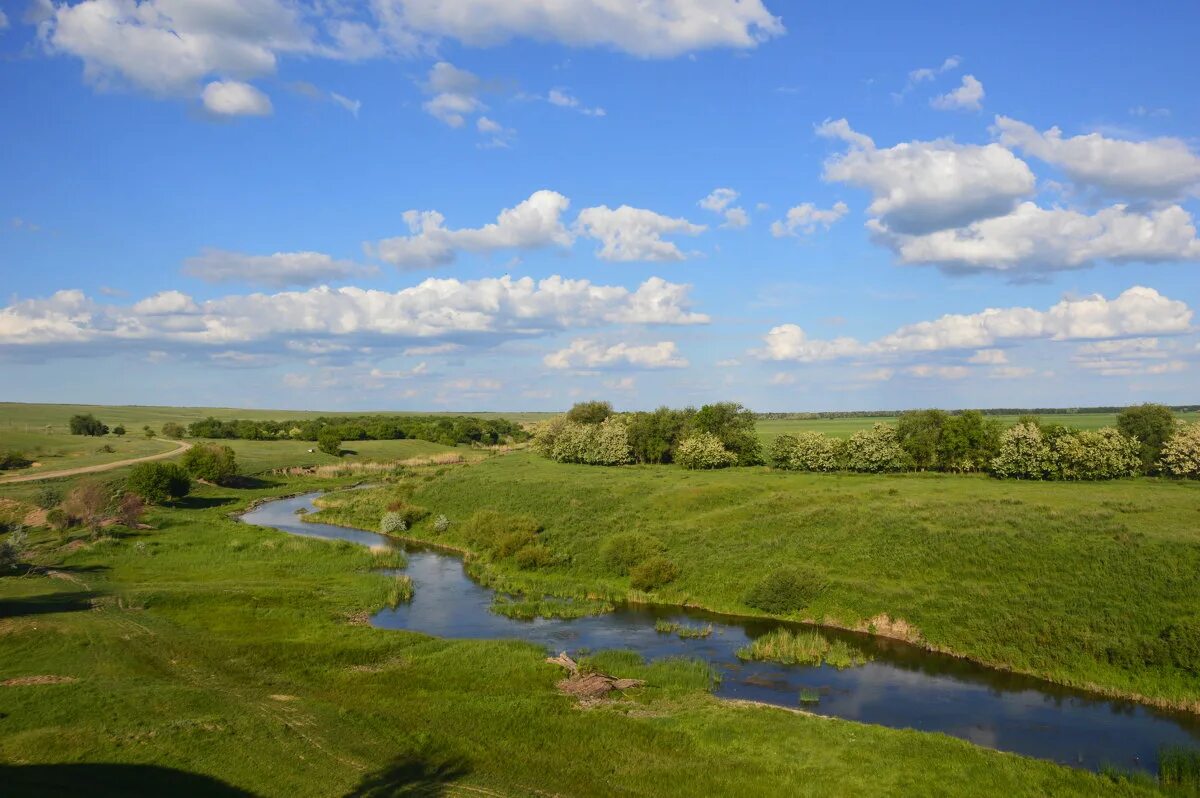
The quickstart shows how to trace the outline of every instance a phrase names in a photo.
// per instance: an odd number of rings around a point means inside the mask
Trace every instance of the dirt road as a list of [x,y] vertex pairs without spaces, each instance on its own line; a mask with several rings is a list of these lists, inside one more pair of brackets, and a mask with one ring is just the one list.
[[164,459],[175,456],[191,448],[192,444],[187,442],[156,438],[164,442],[177,444],[178,448],[162,453],[97,465],[14,476],[0,478],[0,484],[10,484],[66,477],[84,474],[101,472],[117,469],[133,464]]

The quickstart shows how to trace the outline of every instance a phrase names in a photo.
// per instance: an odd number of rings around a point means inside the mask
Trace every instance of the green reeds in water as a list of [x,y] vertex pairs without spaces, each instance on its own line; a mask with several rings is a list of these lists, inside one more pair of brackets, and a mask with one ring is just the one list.
[[1200,795],[1200,750],[1184,748],[1173,747],[1164,749],[1159,753],[1159,784],[1170,792],[1189,795]]
[[676,634],[682,639],[708,638],[712,633],[713,629],[711,624],[707,624],[703,626],[690,626],[686,624],[682,624],[661,619],[656,621],[655,626],[656,633],[665,634]]
[[397,575],[389,590],[388,601],[388,606],[394,608],[402,603],[406,603],[412,600],[414,593],[414,588],[413,583],[410,577],[406,575]]
[[818,632],[812,631],[795,632],[782,627],[756,639],[735,653],[740,659],[770,661],[786,664],[820,665],[827,664],[839,669],[860,666],[871,660],[869,656],[840,640],[830,641]]
[[799,693],[799,702],[803,704],[817,704],[820,700],[820,692],[817,690],[809,688],[802,688]]
[[502,596],[496,596],[490,608],[491,612],[506,617],[522,620],[531,620],[535,618],[548,618],[571,619],[602,614],[613,611],[614,605],[604,601],[594,601],[553,598],[531,599],[519,599]]

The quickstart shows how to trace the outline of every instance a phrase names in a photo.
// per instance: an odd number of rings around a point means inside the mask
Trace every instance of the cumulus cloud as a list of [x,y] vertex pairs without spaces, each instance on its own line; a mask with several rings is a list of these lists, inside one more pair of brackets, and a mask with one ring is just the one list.
[[1153,337],[1096,342],[1079,346],[1072,360],[1077,366],[1103,376],[1126,376],[1168,374],[1186,369],[1186,362],[1173,356],[1175,349]]
[[603,107],[590,107],[583,104],[580,100],[561,89],[551,89],[546,98],[547,102],[557,107],[572,109],[587,116],[602,117],[607,115]]
[[1001,366],[989,370],[988,376],[993,379],[1019,379],[1031,376],[1035,373],[1035,369],[1029,367],[1013,366]]
[[1025,307],[991,308],[972,314],[947,314],[935,320],[906,325],[874,341],[862,342],[849,336],[826,340],[810,338],[799,325],[785,324],[772,328],[764,338],[764,347],[753,353],[765,360],[811,362],[847,358],[936,351],[986,348],[1005,341],[1036,339],[1058,340],[1109,339],[1162,334],[1178,334],[1190,331],[1193,312],[1185,302],[1169,299],[1150,287],[1134,286],[1111,300],[1098,294],[1078,299],[1064,299],[1045,311]]
[[1200,189],[1200,156],[1192,152],[1185,142],[1174,137],[1140,141],[1109,138],[1097,133],[1064,138],[1060,128],[1054,127],[1041,133],[1030,125],[1008,117],[996,116],[994,125],[1002,144],[1020,149],[1031,156],[1060,168],[1077,184],[1094,188],[1104,194],[1142,199],[1169,200],[1196,194]]
[[683,218],[672,218],[649,210],[623,205],[613,210],[604,205],[582,209],[577,218],[574,230],[601,243],[596,256],[603,260],[622,262],[635,261],[678,261],[687,258],[674,242],[664,240],[661,236],[671,234],[696,235],[706,230],[706,226],[694,224]]
[[495,222],[476,228],[449,229],[444,226],[444,216],[436,211],[409,210],[402,215],[412,234],[381,240],[372,248],[380,259],[404,269],[416,269],[443,266],[453,262],[460,251],[486,253],[504,249],[529,249],[554,245],[566,247],[572,245],[573,235],[562,223],[561,217],[569,205],[568,198],[554,191],[539,190],[512,208],[502,209]]
[[1119,263],[1200,260],[1200,245],[1192,216],[1178,204],[1142,213],[1116,204],[1091,215],[1063,208],[1045,209],[1027,201],[1007,215],[976,221],[962,228],[937,231],[922,235],[905,235],[893,231],[873,219],[869,224],[877,240],[892,248],[904,263],[934,264],[953,272],[985,272],[1035,273],[1088,267],[1101,260]]
[[956,69],[961,64],[961,58],[956,55],[947,57],[939,67],[935,68],[918,68],[909,72],[908,77],[909,84],[913,85],[932,80],[939,74]]
[[689,286],[650,277],[635,290],[554,276],[540,280],[506,277],[475,280],[431,279],[395,292],[349,287],[322,287],[270,294],[231,295],[200,302],[177,291],[162,292],[127,307],[98,303],[77,290],[60,291],[48,298],[18,301],[0,309],[0,352],[57,347],[63,352],[108,351],[121,346],[160,349],[167,343],[183,346],[311,352],[331,350],[333,346],[432,347],[443,344],[492,344],[508,339],[544,335],[567,330],[622,325],[684,325],[708,323],[708,316],[690,310]]
[[270,98],[250,84],[237,81],[213,81],[206,86],[201,94],[202,103],[208,112],[221,116],[268,116],[274,111]]
[[654,344],[638,345],[619,343],[607,346],[601,342],[593,339],[576,338],[565,348],[547,354],[543,360],[545,366],[556,369],[592,369],[606,367],[626,366],[650,369],[680,368],[688,366],[688,361],[680,355],[676,343],[672,341],[661,341]]
[[1008,213],[1021,198],[1033,193],[1036,181],[1033,171],[1001,144],[961,145],[949,140],[903,142],[890,148],[878,149],[870,137],[853,130],[845,119],[824,122],[816,129],[819,135],[844,140],[850,149],[825,161],[824,180],[861,186],[872,192],[873,200],[868,209],[888,231],[912,235],[941,230]]
[[279,252],[269,255],[252,255],[207,247],[200,255],[187,259],[183,268],[184,273],[212,283],[239,282],[264,285],[272,287],[304,286],[374,274],[378,271],[375,267],[361,265],[351,261],[335,259],[324,253],[307,251],[295,252]]
[[773,236],[780,237],[813,234],[819,226],[826,230],[848,213],[848,207],[844,202],[838,201],[829,209],[819,209],[812,203],[803,203],[788,210],[785,219],[773,222],[770,229]]
[[942,366],[927,364],[918,364],[905,369],[905,373],[911,376],[922,378],[957,379],[963,379],[971,374],[971,370],[962,366]]
[[940,110],[981,110],[985,92],[982,83],[970,74],[964,76],[959,87],[947,93],[933,98],[930,103],[933,108]]
[[748,226],[750,220],[747,211],[742,207],[733,204],[739,196],[738,192],[730,188],[717,188],[697,203],[700,207],[723,216],[725,220],[721,227],[739,229]]
[[1003,365],[1008,363],[1007,353],[1000,349],[982,349],[974,353],[967,361],[973,364],[992,365]]

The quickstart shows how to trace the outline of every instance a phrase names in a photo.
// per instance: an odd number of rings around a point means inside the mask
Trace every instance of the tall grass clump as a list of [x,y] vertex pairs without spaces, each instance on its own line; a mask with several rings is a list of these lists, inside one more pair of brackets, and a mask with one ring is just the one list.
[[414,588],[413,583],[410,577],[406,575],[398,575],[390,587],[387,602],[389,607],[394,608],[400,604],[410,602],[414,594]]
[[541,525],[536,519],[528,515],[505,513],[489,508],[476,511],[462,526],[461,536],[470,547],[477,551],[487,553],[493,552],[500,543],[501,539],[513,536],[523,536],[527,542],[541,530]]
[[609,538],[601,547],[600,553],[606,567],[615,574],[621,576],[628,575],[631,569],[650,557],[663,554],[666,547],[661,541],[654,537],[639,533],[622,533]]
[[818,632],[802,631],[796,632],[781,628],[755,639],[751,644],[738,650],[735,655],[740,659],[778,662],[784,664],[817,665],[827,664],[839,669],[865,664],[870,658],[840,640],[830,641]]
[[1170,791],[1193,795],[1200,795],[1200,750],[1183,748],[1167,748],[1159,753],[1159,783]]
[[665,557],[659,555],[647,559],[630,570],[630,583],[633,588],[647,592],[652,591],[675,580],[678,575],[678,567]]
[[786,614],[800,611],[808,606],[827,589],[827,583],[814,573],[805,569],[786,567],[770,572],[747,593],[743,601],[749,606],[773,614]]

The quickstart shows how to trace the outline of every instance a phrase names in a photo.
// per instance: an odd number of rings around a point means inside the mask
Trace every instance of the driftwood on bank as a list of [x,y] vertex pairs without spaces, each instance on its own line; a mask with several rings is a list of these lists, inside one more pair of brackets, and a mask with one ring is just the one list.
[[557,683],[558,689],[564,693],[583,699],[600,699],[615,690],[622,690],[643,686],[645,681],[637,679],[622,679],[599,673],[581,673],[578,664],[563,651],[558,656],[547,658],[547,662],[558,665],[567,670],[569,677]]

